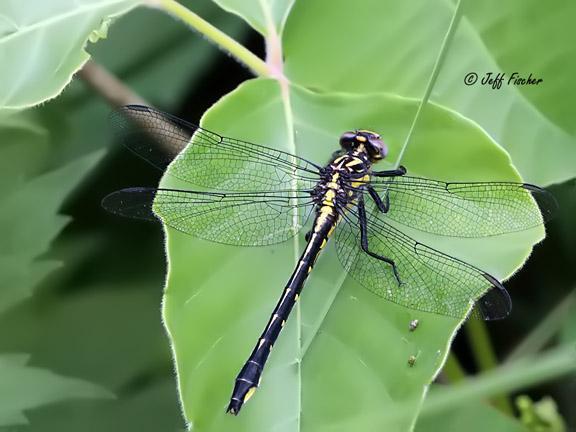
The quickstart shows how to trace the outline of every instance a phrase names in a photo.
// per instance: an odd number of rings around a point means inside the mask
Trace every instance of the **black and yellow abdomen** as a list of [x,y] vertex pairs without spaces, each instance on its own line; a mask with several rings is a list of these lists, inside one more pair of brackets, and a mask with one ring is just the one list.
[[[299,260],[294,271],[285,287],[284,291],[249,358],[242,368],[236,379],[227,412],[237,415],[245,402],[252,397],[260,383],[262,371],[274,344],[294,305],[298,300],[305,282],[321,251],[326,244],[340,218],[339,208],[344,208],[354,199],[354,195],[344,191],[347,185],[351,191],[356,187],[353,183],[349,174],[358,172],[357,170],[365,167],[362,160],[352,155],[347,155],[336,158],[329,166],[330,170],[323,182],[318,185],[318,193],[315,197],[316,206],[316,215],[312,229],[307,236],[307,246]],[[364,176],[354,177],[354,182],[358,183],[364,181]]]
[[[294,305],[298,300],[305,282],[321,250],[326,244],[328,237],[337,221],[336,216],[327,210],[328,206],[321,206],[315,221],[315,227],[308,240],[307,246],[299,260],[296,267],[285,288],[283,293],[272,314],[265,329],[260,337],[249,358],[242,368],[235,381],[235,385],[227,411],[233,414],[237,414],[243,405],[254,393],[260,382],[262,372],[271,350]],[[322,220],[321,225],[318,221]]]

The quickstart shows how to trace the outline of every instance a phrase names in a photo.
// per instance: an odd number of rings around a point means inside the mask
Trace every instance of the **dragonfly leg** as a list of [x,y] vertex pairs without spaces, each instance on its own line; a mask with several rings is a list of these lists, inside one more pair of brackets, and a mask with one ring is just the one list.
[[361,247],[363,251],[372,257],[387,263],[391,266],[398,285],[402,285],[395,262],[391,259],[380,255],[373,252],[369,250],[367,231],[367,223],[366,212],[362,196],[361,195],[358,204],[360,229],[361,235]]
[[407,172],[406,168],[403,166],[399,166],[398,168],[393,170],[374,171],[373,170],[372,175],[378,177],[387,177],[402,176],[406,174]]
[[389,200],[389,196],[387,191],[385,195],[384,202],[382,199],[371,185],[367,185],[367,189],[372,199],[373,199],[377,206],[379,210],[383,213],[387,213],[390,207]]

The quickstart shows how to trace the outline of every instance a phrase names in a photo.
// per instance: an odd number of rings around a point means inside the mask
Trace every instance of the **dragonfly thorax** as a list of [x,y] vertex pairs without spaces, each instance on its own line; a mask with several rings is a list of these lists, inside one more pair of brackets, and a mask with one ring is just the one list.
[[327,206],[335,208],[343,208],[355,198],[360,187],[369,181],[370,174],[372,163],[367,154],[356,149],[343,153],[336,154],[333,158],[330,163],[325,166],[322,171],[322,179],[313,190],[312,195],[317,205],[322,206]]

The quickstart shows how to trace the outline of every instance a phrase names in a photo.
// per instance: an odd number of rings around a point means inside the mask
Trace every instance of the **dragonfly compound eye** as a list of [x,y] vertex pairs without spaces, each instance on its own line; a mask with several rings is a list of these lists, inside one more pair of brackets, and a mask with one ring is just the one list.
[[358,133],[355,131],[348,131],[344,133],[343,133],[340,138],[340,144],[343,149],[347,151],[353,150],[359,143],[358,143],[357,139]]
[[374,138],[369,140],[369,144],[367,145],[367,149],[370,157],[375,160],[383,159],[388,155],[388,150],[387,146],[379,136],[378,138]]
[[372,162],[383,159],[387,156],[388,152],[387,146],[382,139],[379,134],[369,130],[359,130],[357,133],[358,137],[356,139],[361,141],[364,145],[367,153]]

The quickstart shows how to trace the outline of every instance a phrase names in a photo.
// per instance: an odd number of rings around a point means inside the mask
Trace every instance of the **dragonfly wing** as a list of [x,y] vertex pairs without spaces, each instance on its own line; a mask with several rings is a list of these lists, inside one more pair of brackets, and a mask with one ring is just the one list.
[[168,172],[172,176],[191,184],[212,189],[236,191],[265,190],[281,190],[301,188],[311,188],[320,179],[319,166],[295,155],[271,148],[235,139],[224,137],[166,113],[142,105],[128,105],[111,114],[111,121],[115,134],[126,147],[158,168],[164,170],[174,161]]
[[357,209],[351,209],[343,215],[342,221],[337,228],[336,241],[337,254],[342,264],[352,277],[371,292],[392,302],[414,309],[453,317],[462,318],[476,301],[477,303],[476,313],[484,319],[498,319],[506,317],[511,309],[511,301],[505,288],[493,277],[473,266],[418,242],[382,220],[368,218],[367,225],[368,248],[372,253],[393,260],[400,282],[396,278],[391,265],[366,253],[361,247],[360,224]]
[[552,216],[556,209],[557,205],[553,196],[545,190],[529,184],[504,182],[448,183],[429,179],[406,176],[382,179],[374,179],[371,184],[380,196],[389,198],[390,208],[386,214],[374,214],[373,217],[383,219],[389,218],[404,225],[435,234],[459,237],[484,237],[525,230],[542,224]]
[[262,246],[282,242],[294,236],[306,222],[314,203],[307,191],[296,192],[292,191],[233,193],[205,192],[171,189],[139,188],[129,188],[114,192],[104,198],[102,206],[109,211],[124,216],[150,220],[160,219],[167,225],[175,229],[194,236],[218,243],[246,246]]

